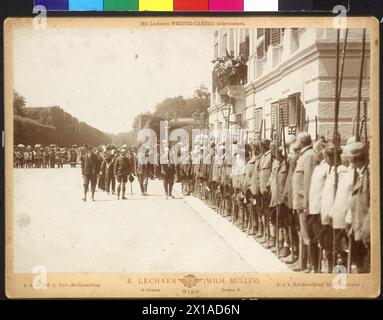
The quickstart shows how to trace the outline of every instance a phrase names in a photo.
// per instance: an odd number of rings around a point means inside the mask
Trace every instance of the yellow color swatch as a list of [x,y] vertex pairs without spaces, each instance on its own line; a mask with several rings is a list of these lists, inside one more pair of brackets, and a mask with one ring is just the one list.
[[139,11],[173,11],[173,0],[139,0]]

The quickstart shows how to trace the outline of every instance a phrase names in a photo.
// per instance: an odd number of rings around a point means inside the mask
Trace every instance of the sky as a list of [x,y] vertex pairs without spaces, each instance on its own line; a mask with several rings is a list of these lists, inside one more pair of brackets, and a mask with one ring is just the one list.
[[39,30],[18,28],[14,32],[13,45],[14,90],[26,98],[27,107],[59,106],[80,120],[103,131],[111,133],[127,132],[131,129],[135,116],[141,112],[152,111],[157,104],[167,97],[184,96],[189,98],[200,83],[205,84],[210,90],[213,50],[213,30],[208,28],[180,29],[148,29],[144,30],[130,29],[51,29]]

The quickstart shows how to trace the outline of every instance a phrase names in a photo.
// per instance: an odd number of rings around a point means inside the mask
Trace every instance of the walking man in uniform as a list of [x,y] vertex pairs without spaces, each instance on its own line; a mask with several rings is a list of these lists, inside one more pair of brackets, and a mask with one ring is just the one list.
[[125,196],[127,179],[128,177],[129,165],[129,161],[127,157],[127,150],[126,148],[122,148],[118,157],[116,158],[114,166],[114,174],[118,184],[117,187],[117,200],[120,200],[120,195],[122,191],[122,199],[124,200],[128,199]]
[[98,175],[96,164],[96,158],[93,152],[92,148],[88,148],[85,144],[84,148],[86,148],[86,153],[84,157],[82,159],[82,172],[84,183],[84,194],[83,201],[87,201],[87,194],[90,182],[91,186],[92,201],[95,201],[94,197],[97,180],[97,173]]

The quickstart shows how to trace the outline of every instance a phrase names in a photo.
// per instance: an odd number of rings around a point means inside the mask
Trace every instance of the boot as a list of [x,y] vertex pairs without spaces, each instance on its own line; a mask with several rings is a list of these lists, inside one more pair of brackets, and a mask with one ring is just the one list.
[[305,245],[303,246],[305,253],[306,251],[306,260],[307,258],[306,268],[304,268],[303,272],[306,273],[310,273],[314,271],[314,269],[311,261],[312,261],[311,245]]

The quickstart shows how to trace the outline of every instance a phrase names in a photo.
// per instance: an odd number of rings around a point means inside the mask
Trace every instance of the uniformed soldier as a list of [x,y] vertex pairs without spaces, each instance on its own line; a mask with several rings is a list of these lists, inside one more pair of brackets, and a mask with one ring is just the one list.
[[60,148],[57,148],[55,151],[55,163],[57,163],[57,168],[63,168],[62,159],[62,154]]
[[54,147],[50,147],[49,154],[49,160],[50,168],[55,168],[55,151]]
[[49,166],[49,147],[45,147],[43,153],[42,158],[43,156],[43,168],[48,168]]
[[263,236],[264,228],[263,230],[262,215],[262,205],[260,189],[259,178],[259,163],[262,156],[263,155],[261,145],[261,141],[257,139],[253,142],[254,164],[254,168],[251,174],[250,190],[252,197],[252,211],[253,223],[256,239],[261,239]]
[[23,153],[21,149],[17,147],[15,155],[16,161],[16,167],[18,168],[22,168],[24,166],[23,163]]
[[73,169],[74,168],[76,167],[77,159],[77,153],[75,147],[76,146],[72,146],[72,147],[69,152],[69,155],[70,165]]
[[242,186],[242,193],[244,196],[244,204],[246,217],[246,223],[245,227],[247,228],[247,233],[253,235],[254,233],[254,215],[253,211],[254,209],[253,200],[253,196],[251,190],[251,181],[255,163],[256,155],[254,149],[254,142],[248,146],[250,153],[245,165],[245,169],[243,181]]
[[270,144],[271,169],[271,170],[267,186],[269,191],[270,202],[268,203],[270,215],[269,213],[269,231],[270,229],[269,241],[267,247],[270,248],[274,252],[276,252],[276,220],[277,206],[279,202],[278,198],[277,189],[277,184],[278,172],[281,166],[282,154],[278,149],[276,141],[272,141]]
[[275,196],[274,200],[279,209],[279,217],[278,215],[279,223],[279,257],[284,258],[291,254],[290,248],[291,242],[289,230],[289,224],[288,209],[284,195],[284,190],[286,183],[288,172],[288,162],[287,155],[288,145],[284,146],[286,147],[280,146],[279,149],[279,153],[278,153],[280,164],[277,175],[275,190]]
[[33,151],[33,163],[35,168],[40,168],[41,166],[41,159],[42,155],[40,146],[36,147],[35,147]]
[[355,171],[355,182],[352,189],[349,208],[346,219],[347,228],[352,236],[352,257],[352,261],[355,262],[358,273],[368,273],[370,269],[370,184],[370,170],[368,164],[368,149],[362,142],[355,142],[347,145],[347,151],[350,158],[350,162]]
[[264,238],[259,240],[261,244],[262,242],[267,248],[274,243],[270,236],[269,221],[269,211],[270,197],[269,188],[268,184],[271,172],[272,166],[272,154],[270,150],[270,140],[265,139],[261,141],[261,149],[262,155],[259,161],[258,167],[259,183],[260,192],[261,198],[261,221]]
[[319,140],[313,144],[313,159],[315,167],[314,168],[311,180],[309,195],[309,205],[308,228],[308,232],[310,239],[310,246],[309,251],[311,262],[314,272],[320,272],[320,263],[319,258],[320,252],[323,248],[319,246],[320,233],[322,228],[321,219],[321,201],[323,190],[327,175],[329,171],[329,166],[327,162],[324,158],[324,150],[326,145],[323,141]]
[[148,187],[148,183],[151,172],[151,165],[149,161],[150,154],[150,150],[151,149],[147,148],[144,153],[139,151],[136,158],[136,168],[135,172],[137,176],[140,186],[140,188],[142,196],[148,196],[148,192],[147,191]]
[[110,194],[110,190],[112,190],[112,195],[116,194],[115,193],[115,179],[114,175],[115,149],[113,149],[109,148],[106,152],[106,154],[104,160],[102,164],[101,171],[104,172],[105,180],[105,184],[104,188],[107,193]]
[[119,156],[116,158],[114,166],[114,173],[117,183],[117,200],[121,199],[120,198],[120,194],[122,193],[122,198],[123,200],[127,199],[125,196],[127,180],[130,168],[129,160],[127,157],[127,149],[125,148],[121,148]]
[[308,248],[310,245],[310,239],[308,233],[308,226],[307,222],[309,210],[309,195],[312,173],[314,168],[313,149],[311,144],[312,142],[310,134],[306,132],[302,132],[298,134],[297,140],[300,151],[300,155],[297,161],[297,164],[294,172],[292,181],[293,203],[293,208],[299,220],[299,225],[300,241],[301,243],[299,252],[300,256],[297,264],[293,268],[294,271],[305,271],[308,266],[310,266],[310,262],[306,261],[311,257],[308,257]]
[[176,171],[176,167],[174,163],[172,163],[169,159],[169,148],[165,148],[165,152],[162,156],[161,165],[161,173],[163,181],[164,188],[165,194],[166,199],[170,198],[168,197],[174,198],[172,191],[174,183]]
[[85,155],[83,156],[81,165],[83,178],[84,194],[83,201],[87,201],[87,194],[89,187],[89,182],[91,186],[91,191],[92,201],[95,201],[94,194],[95,196],[95,190],[97,182],[97,174],[98,174],[96,162],[97,160],[92,149],[86,145],[83,147],[87,150]]

